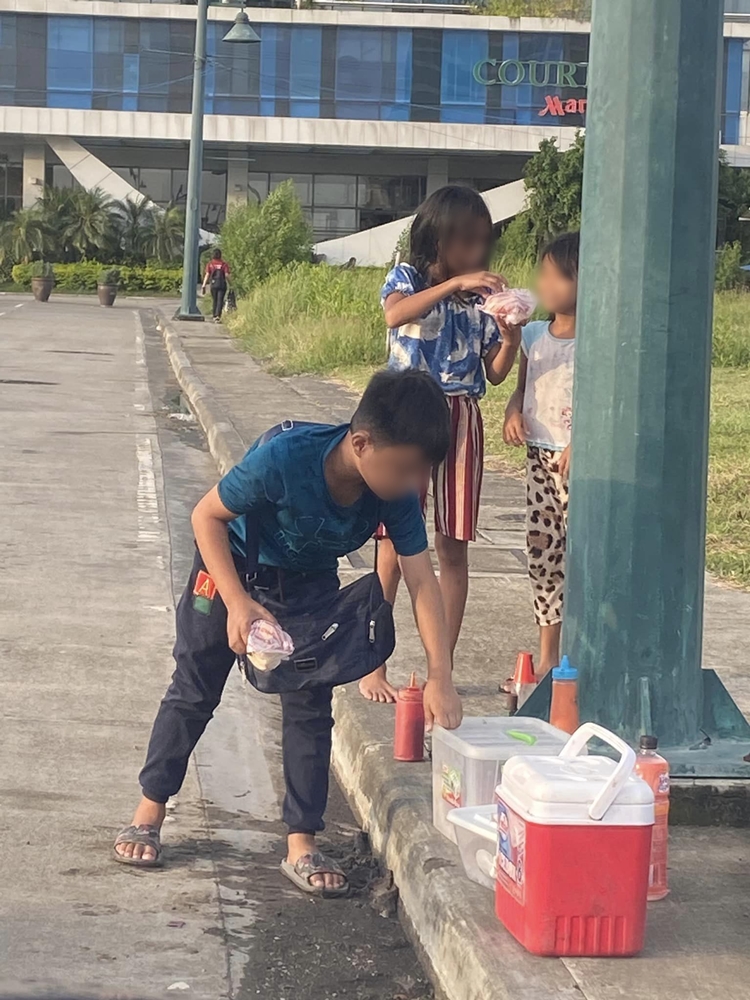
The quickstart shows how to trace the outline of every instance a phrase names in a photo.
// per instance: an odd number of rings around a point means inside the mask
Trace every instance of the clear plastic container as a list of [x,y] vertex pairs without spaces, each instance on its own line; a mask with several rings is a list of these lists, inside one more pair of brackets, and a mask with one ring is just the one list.
[[437,726],[432,732],[433,823],[447,838],[456,843],[456,828],[448,820],[448,813],[455,808],[484,806],[494,802],[495,789],[500,780],[503,765],[511,756],[526,755],[557,755],[566,743],[569,735],[540,720],[515,716],[511,717],[467,717],[458,729],[449,731]]
[[485,806],[454,809],[449,812],[447,818],[455,831],[459,850],[466,875],[471,880],[491,890],[495,890],[496,877],[495,864],[497,849],[497,809],[495,804]]

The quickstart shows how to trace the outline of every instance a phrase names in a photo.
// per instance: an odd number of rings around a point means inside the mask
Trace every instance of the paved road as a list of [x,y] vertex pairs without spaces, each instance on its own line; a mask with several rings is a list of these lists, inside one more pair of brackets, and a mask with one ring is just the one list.
[[215,479],[214,466],[193,423],[179,416],[179,400],[146,304],[125,300],[105,313],[90,300],[58,297],[45,306],[24,297],[0,296],[0,553],[4,585],[0,613],[0,842],[0,992],[19,989],[34,996],[51,987],[97,996],[166,997],[175,983],[188,984],[187,996],[315,1000],[422,1000],[432,995],[396,920],[381,916],[393,901],[372,891],[376,871],[339,793],[333,794],[331,846],[348,864],[359,891],[347,903],[312,901],[287,888],[276,871],[283,832],[278,819],[281,785],[276,702],[256,697],[235,678],[166,823],[170,865],[161,872],[135,872],[112,863],[109,854],[113,830],[129,819],[149,727],[170,673],[173,604],[192,554],[187,515],[195,500]]

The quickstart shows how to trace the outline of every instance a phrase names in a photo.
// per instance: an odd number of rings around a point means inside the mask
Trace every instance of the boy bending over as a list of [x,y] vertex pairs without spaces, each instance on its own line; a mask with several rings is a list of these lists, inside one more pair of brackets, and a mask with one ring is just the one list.
[[[451,653],[440,590],[431,565],[418,493],[430,469],[444,460],[450,441],[449,418],[442,391],[429,375],[416,371],[383,371],[373,376],[349,425],[299,424],[254,447],[196,506],[192,518],[198,552],[176,616],[175,671],[154,723],[145,764],[140,774],[142,796],[130,825],[120,832],[115,843],[115,860],[139,867],[158,867],[162,859],[160,832],[168,799],[179,791],[193,750],[217,707],[236,656],[246,652],[248,633],[254,620],[273,617],[244,588],[246,521],[253,520],[253,534],[259,538],[259,585],[282,600],[338,586],[337,559],[365,545],[381,522],[386,527],[401,563],[428,663],[424,702],[426,721],[454,729],[461,722],[462,708],[451,679]],[[323,817],[327,803],[332,726],[332,686],[317,686],[281,695],[283,760],[286,791],[282,816],[288,828],[287,856],[281,870],[306,892],[342,895],[349,889],[339,865],[316,850],[315,836],[324,828]],[[283,573],[283,596],[278,592]]]

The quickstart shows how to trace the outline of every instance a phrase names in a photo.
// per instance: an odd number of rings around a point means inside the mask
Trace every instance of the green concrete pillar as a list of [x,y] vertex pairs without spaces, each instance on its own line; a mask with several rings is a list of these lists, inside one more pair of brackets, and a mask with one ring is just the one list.
[[716,201],[723,0],[594,0],[583,198],[582,255],[578,320],[564,648],[580,671],[581,719],[596,721],[632,740],[649,727],[665,746],[685,746],[699,739],[706,713],[701,665],[706,480]]

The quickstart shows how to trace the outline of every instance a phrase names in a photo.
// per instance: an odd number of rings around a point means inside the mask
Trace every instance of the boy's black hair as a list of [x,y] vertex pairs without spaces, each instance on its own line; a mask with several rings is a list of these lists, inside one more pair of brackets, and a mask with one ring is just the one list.
[[490,233],[493,227],[491,215],[483,198],[476,190],[464,185],[447,185],[433,192],[418,209],[410,230],[410,244],[409,263],[422,274],[426,273],[429,267],[437,263],[441,246],[445,247],[462,221],[469,219],[480,220],[486,223]]
[[351,431],[368,430],[376,444],[418,446],[433,465],[444,461],[450,442],[450,418],[443,391],[428,373],[415,370],[401,371],[381,370],[372,377],[351,420]]
[[567,279],[574,281],[578,279],[580,232],[568,232],[556,237],[544,246],[540,259],[549,258]]
[[217,260],[222,258],[222,252],[220,248],[215,248],[212,253],[213,259]]

